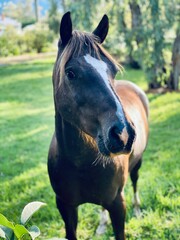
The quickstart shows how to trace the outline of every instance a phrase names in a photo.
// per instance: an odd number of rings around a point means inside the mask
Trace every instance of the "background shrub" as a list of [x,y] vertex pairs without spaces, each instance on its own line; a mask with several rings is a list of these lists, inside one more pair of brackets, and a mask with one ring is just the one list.
[[8,27],[10,28],[7,28],[3,35],[0,36],[0,56],[18,55],[21,54],[21,42],[20,38],[21,38],[12,27]]
[[52,44],[54,37],[53,32],[46,27],[46,25],[34,25],[32,29],[30,30],[25,30],[22,34],[18,34],[13,28],[7,28],[7,30],[0,37],[0,57],[4,57],[14,55],[19,55],[19,54],[35,52],[39,53],[48,51],[48,47]]

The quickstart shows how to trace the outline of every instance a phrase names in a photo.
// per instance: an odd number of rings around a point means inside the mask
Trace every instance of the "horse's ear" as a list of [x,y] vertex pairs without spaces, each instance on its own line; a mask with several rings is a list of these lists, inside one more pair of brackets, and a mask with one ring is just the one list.
[[105,39],[107,35],[109,27],[109,20],[107,15],[104,15],[96,29],[93,31],[93,34],[97,36],[98,38],[99,36],[100,42],[100,43],[104,43],[103,42]]
[[60,28],[60,34],[62,45],[64,45],[65,46],[68,42],[72,36],[72,23],[71,19],[70,12],[68,12],[64,14],[61,21]]

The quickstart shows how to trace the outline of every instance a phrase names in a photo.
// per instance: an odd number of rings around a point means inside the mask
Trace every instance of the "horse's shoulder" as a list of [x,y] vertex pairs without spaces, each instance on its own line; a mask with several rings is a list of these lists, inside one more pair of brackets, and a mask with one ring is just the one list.
[[131,94],[138,97],[141,101],[145,109],[147,116],[149,115],[149,102],[147,97],[145,93],[139,86],[132,82],[127,80],[116,80],[115,83],[115,89],[120,96],[121,97],[122,95],[127,96],[129,95],[127,94]]

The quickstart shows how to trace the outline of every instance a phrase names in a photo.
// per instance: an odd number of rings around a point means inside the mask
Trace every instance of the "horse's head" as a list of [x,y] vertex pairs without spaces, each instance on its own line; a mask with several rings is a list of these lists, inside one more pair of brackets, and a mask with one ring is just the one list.
[[111,154],[130,153],[135,136],[134,126],[127,119],[127,118],[120,100],[113,89],[113,81],[118,70],[116,62],[104,49],[101,45],[105,38],[108,32],[108,18],[105,14],[98,26],[93,33],[87,33],[76,31],[72,31],[72,24],[70,14],[69,12],[62,17],[60,28],[60,40],[58,46],[59,48],[57,60],[55,65],[53,78],[55,105],[56,110],[61,116],[65,120],[69,122],[90,136],[96,141],[99,151],[104,155],[108,156]]

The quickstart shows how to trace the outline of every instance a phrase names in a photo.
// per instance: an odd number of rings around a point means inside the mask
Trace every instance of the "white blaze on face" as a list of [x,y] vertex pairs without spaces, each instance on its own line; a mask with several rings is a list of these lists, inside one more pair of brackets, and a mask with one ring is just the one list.
[[85,59],[88,64],[89,64],[97,71],[104,81],[107,87],[109,88],[109,84],[107,70],[108,70],[107,65],[106,63],[101,60],[99,60],[95,58],[88,54],[84,56]]
[[108,78],[108,68],[106,63],[101,60],[95,58],[88,54],[87,53],[84,57],[86,62],[91,65],[91,67],[95,69],[102,78],[105,84],[110,91],[115,100],[117,109],[116,114],[120,119],[125,121],[124,117],[124,113],[123,111],[120,103],[110,86],[110,84]]

